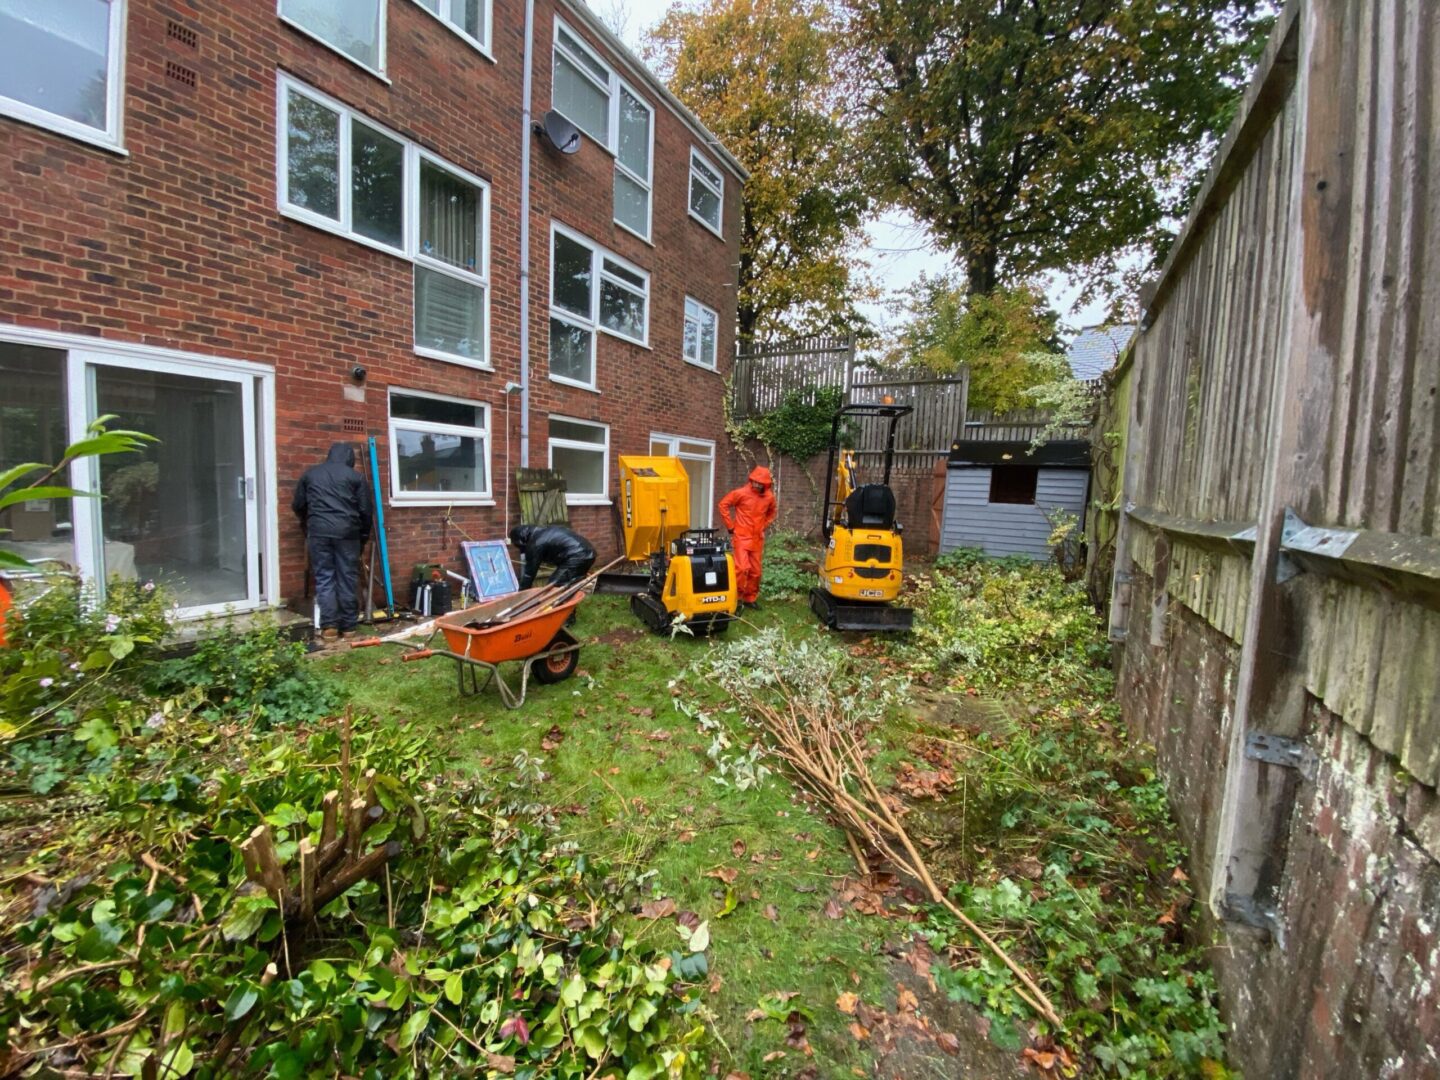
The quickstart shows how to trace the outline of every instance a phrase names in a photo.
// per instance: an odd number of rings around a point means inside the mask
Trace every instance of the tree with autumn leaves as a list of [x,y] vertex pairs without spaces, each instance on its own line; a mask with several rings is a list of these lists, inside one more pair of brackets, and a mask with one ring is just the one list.
[[650,33],[645,53],[672,90],[749,170],[743,201],[737,328],[740,340],[848,330],[859,320],[853,304],[865,294],[857,253],[869,207],[843,106],[844,98],[838,79],[838,29],[831,11],[821,2],[793,4],[778,0],[705,0],[693,8],[676,4]]

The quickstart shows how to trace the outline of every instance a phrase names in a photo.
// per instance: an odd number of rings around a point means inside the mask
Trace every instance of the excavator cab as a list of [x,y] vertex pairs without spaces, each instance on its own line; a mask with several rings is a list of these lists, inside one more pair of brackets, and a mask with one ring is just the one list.
[[[913,411],[913,406],[885,403],[852,403],[839,409],[832,424],[822,525],[824,546],[818,586],[810,592],[811,607],[817,616],[830,629],[890,632],[910,630],[914,612],[894,605],[903,585],[903,556],[902,527],[896,520],[896,498],[889,484],[898,419]],[[854,452],[840,447],[841,426],[847,418],[865,417],[888,421],[882,482],[861,482]]]

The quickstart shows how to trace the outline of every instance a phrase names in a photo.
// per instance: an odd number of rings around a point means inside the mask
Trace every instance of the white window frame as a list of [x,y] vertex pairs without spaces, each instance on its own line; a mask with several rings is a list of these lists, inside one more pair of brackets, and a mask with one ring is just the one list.
[[[407,231],[413,239],[412,259],[418,266],[447,275],[483,291],[483,333],[482,356],[480,360],[449,353],[411,342],[417,355],[488,371],[492,370],[490,344],[491,339],[490,236],[490,185],[480,178],[419,147],[414,147],[413,183],[407,182],[408,218]],[[426,162],[479,189],[481,198],[481,248],[476,270],[472,272],[423,253],[419,249],[421,230],[419,188],[422,162]],[[412,309],[412,337],[414,333],[414,314]]]
[[596,421],[577,418],[560,414],[550,414],[547,418],[547,466],[554,470],[554,450],[556,446],[564,448],[592,452],[602,449],[598,443],[554,437],[549,434],[548,421],[556,420],[599,429],[604,432],[602,482],[603,490],[600,495],[588,494],[576,494],[569,492],[567,483],[566,501],[568,506],[610,506],[609,486],[611,446],[609,425]]
[[[724,174],[703,154],[692,145],[690,153],[690,163],[686,202],[688,215],[723,240],[724,210]],[[719,220],[714,225],[697,213],[690,206],[691,201],[690,194],[693,186],[697,181],[708,190],[717,196],[718,201],[717,216]],[[696,171],[695,164],[697,160],[721,181],[718,187],[711,183],[708,178]]]
[[[489,404],[457,397],[391,386],[387,395],[387,427],[389,444],[390,486],[391,504],[399,506],[494,506],[492,411]],[[402,491],[398,450],[397,429],[433,434],[474,438],[478,434],[483,438],[486,488],[482,491],[458,493],[423,492]],[[400,418],[396,418],[393,412],[393,398],[398,395],[453,403],[483,410],[484,428]]]
[[123,147],[123,86],[125,75],[126,11],[128,0],[110,0],[107,54],[106,123],[103,130],[54,113],[18,99],[0,96],[0,114],[43,129],[127,156],[128,152]]
[[[716,311],[692,297],[687,295],[684,300],[681,345],[682,343],[682,357],[687,363],[707,371],[718,372],[719,344],[719,317]],[[703,363],[703,344],[701,348],[701,358],[693,358],[685,354],[685,344],[684,325],[691,321],[690,308],[692,304],[699,309],[702,316],[707,314],[714,320],[715,340],[715,364],[707,364]],[[697,342],[703,342],[703,334],[697,329]],[[702,330],[703,325],[696,323]]]
[[454,0],[437,0],[439,12],[432,11],[424,5],[423,0],[413,0],[429,16],[438,20],[483,56],[494,62],[491,44],[493,37],[493,0],[484,0],[484,13],[485,35],[483,39],[476,39],[450,19],[450,14]]
[[[707,524],[702,526],[692,521],[691,528],[714,528],[716,500],[715,496],[716,464],[716,441],[708,439],[651,431],[646,451],[652,451],[656,442],[664,442],[669,444],[666,455],[680,460],[692,460],[709,462],[710,467],[709,488],[706,499],[707,513]],[[688,443],[707,446],[709,456],[681,450],[680,443]]]
[[378,7],[378,28],[377,45],[379,62],[377,67],[369,66],[293,18],[283,13],[284,0],[276,0],[276,13],[280,21],[298,33],[320,44],[353,64],[389,85],[391,81],[386,74],[388,11],[388,0],[376,0]]
[[[281,72],[277,78],[276,169],[278,210],[284,216],[427,269],[447,274],[483,290],[484,356],[479,360],[424,347],[414,342],[414,301],[412,284],[412,349],[419,356],[492,372],[491,353],[490,221],[491,187],[487,181],[421,147],[355,109]],[[340,194],[340,220],[334,220],[289,202],[287,98],[291,89],[342,116],[339,152]],[[402,244],[398,249],[354,232],[351,186],[351,124],[354,119],[402,145]],[[481,194],[481,248],[475,273],[419,252],[420,222],[419,186],[422,162],[427,162],[478,188]]]
[[[613,178],[612,183],[612,218],[617,225],[650,244],[653,236],[655,107],[651,101],[619,76],[615,66],[607,61],[572,27],[557,16],[554,21],[552,40],[552,88],[551,108],[565,115],[554,100],[554,57],[557,52],[566,56],[598,88],[607,93],[607,140],[595,142],[615,159],[616,170],[645,188],[647,195],[646,229],[643,234],[615,218],[613,211]],[[620,162],[618,151],[619,144],[620,98],[622,89],[646,107],[649,112],[648,175],[642,178]],[[605,69],[609,77],[604,86],[587,67],[574,61],[574,51],[569,43],[560,41],[562,29],[569,39],[576,43],[595,64]]]
[[[649,348],[649,330],[652,298],[649,273],[610,251],[577,231],[552,220],[550,248],[550,315],[560,321],[589,331],[591,335],[591,381],[587,383],[549,373],[549,378],[555,382],[598,392],[597,334],[602,333],[632,345]],[[644,337],[638,341],[602,325],[599,320],[601,283],[603,279],[633,292],[635,285],[605,271],[604,264],[606,258],[644,279],[645,314]],[[556,305],[554,301],[555,236],[562,236],[589,249],[591,253],[591,292],[588,318]]]
[[[643,240],[648,244],[652,244],[654,195],[653,186],[654,163],[655,109],[646,98],[623,80],[617,80],[619,88],[612,98],[613,123],[615,143],[615,166],[617,175],[622,175],[645,189],[646,195],[646,217],[644,233],[640,232],[618,218],[612,209],[612,217],[616,225]],[[647,175],[643,177],[637,174],[621,161],[619,154],[620,101],[622,92],[627,93],[647,109],[649,114],[647,153]]]

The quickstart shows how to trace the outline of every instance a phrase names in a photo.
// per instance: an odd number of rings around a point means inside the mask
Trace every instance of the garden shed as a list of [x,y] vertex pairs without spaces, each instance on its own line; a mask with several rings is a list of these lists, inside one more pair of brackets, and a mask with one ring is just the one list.
[[1050,558],[1048,542],[1053,527],[1048,515],[1060,509],[1076,516],[1078,528],[1083,526],[1090,478],[1090,443],[1085,440],[1056,440],[1032,449],[1029,440],[964,440],[953,443],[947,464],[940,542],[941,553],[963,548],[979,549],[992,556],[1024,555],[1038,561]]

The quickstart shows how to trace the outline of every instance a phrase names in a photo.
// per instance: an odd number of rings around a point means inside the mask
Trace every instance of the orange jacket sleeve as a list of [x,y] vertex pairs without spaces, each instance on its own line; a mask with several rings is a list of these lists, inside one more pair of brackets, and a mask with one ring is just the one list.
[[737,488],[724,495],[719,504],[720,516],[726,528],[733,531],[736,527],[735,512],[736,505],[744,493],[745,488]]
[[763,521],[761,528],[762,533],[772,524],[774,523],[778,516],[778,502],[774,497],[773,492],[771,492],[766,504]]

